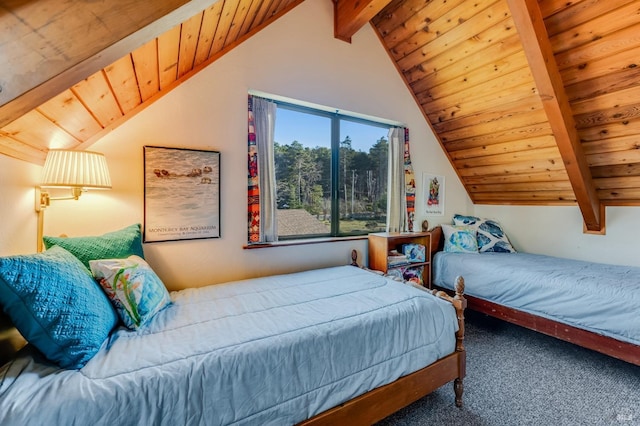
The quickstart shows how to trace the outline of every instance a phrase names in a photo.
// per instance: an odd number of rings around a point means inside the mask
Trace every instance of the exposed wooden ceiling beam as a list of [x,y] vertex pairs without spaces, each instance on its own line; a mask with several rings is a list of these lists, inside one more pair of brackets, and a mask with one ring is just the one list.
[[385,7],[389,4],[391,0],[334,0],[334,37],[347,42],[351,43],[351,37],[364,25],[368,22]]
[[548,119],[552,129],[579,207],[583,217],[586,230],[596,233],[604,230],[604,216],[587,161],[582,149],[571,109],[557,65],[537,0],[507,0],[514,22],[519,34]]
[[156,0],[152,3],[135,0],[86,1],[72,0],[50,0],[46,2],[27,0],[9,0],[0,3],[0,28],[5,28],[0,37],[0,55],[3,71],[0,75],[0,128],[135,49],[144,43],[208,7],[217,0]]

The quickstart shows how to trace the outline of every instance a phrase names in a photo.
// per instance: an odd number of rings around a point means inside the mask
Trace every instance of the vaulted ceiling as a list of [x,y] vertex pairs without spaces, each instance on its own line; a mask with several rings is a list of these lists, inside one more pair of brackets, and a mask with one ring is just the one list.
[[[413,95],[474,203],[540,205],[579,205],[588,232],[603,232],[605,205],[640,205],[640,66],[640,0],[334,0],[336,38],[348,41],[363,25],[370,23]],[[113,0],[109,2],[11,0],[0,3],[0,57],[3,63],[0,79],[0,153],[42,165],[49,148],[85,149],[105,134],[303,1],[299,0],[155,0],[153,10],[137,0]]]

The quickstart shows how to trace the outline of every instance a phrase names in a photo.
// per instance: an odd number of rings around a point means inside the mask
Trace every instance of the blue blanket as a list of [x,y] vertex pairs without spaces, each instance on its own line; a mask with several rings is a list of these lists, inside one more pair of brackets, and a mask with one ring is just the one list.
[[62,370],[48,363],[32,349],[26,349],[16,360],[0,369],[0,425],[144,425],[155,424],[178,425],[284,425],[296,423],[432,363],[454,351],[457,325],[453,306],[423,291],[355,267],[345,266],[248,280],[171,293],[173,304],[159,313],[149,325],[137,331],[121,328],[114,332],[97,355],[82,370]]
[[483,253],[479,254],[438,252],[434,257],[433,268],[433,283],[438,286],[451,289],[456,276],[461,275],[465,278],[465,294],[476,297],[623,341],[640,345],[640,268],[603,264],[524,253]]

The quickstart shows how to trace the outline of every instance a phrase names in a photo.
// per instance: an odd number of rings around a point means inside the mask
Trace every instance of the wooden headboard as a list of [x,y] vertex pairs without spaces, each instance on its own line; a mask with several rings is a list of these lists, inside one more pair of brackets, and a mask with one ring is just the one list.
[[0,366],[3,365],[13,357],[18,350],[25,346],[26,341],[14,326],[9,318],[0,310]]
[[444,241],[443,234],[441,226],[436,226],[430,230],[431,235],[430,242],[430,252],[432,256],[435,252],[443,250],[444,245]]

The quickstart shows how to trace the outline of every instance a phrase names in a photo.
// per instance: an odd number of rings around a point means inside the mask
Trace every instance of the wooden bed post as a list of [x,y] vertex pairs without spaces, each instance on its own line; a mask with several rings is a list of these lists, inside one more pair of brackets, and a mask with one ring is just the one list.
[[460,352],[459,365],[460,373],[460,377],[454,380],[455,403],[457,407],[462,407],[462,397],[464,389],[463,378],[466,374],[466,351],[464,345],[464,336],[465,332],[464,317],[464,309],[466,308],[467,302],[464,296],[464,277],[458,276],[455,283],[455,290],[454,303],[456,309],[459,328],[458,332],[456,334],[456,351]]
[[458,354],[458,367],[459,375],[454,380],[455,403],[457,407],[462,407],[462,397],[464,389],[463,383],[463,379],[466,375],[466,351],[464,345],[464,336],[465,332],[464,321],[464,311],[467,306],[467,302],[464,296],[464,290],[465,286],[463,276],[458,276],[454,284],[456,296],[452,297],[444,291],[435,289],[430,291],[431,293],[452,303],[455,309],[459,328],[456,334],[456,345],[455,350]]

